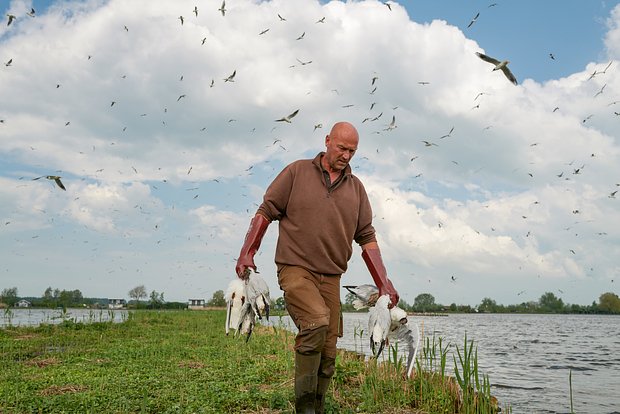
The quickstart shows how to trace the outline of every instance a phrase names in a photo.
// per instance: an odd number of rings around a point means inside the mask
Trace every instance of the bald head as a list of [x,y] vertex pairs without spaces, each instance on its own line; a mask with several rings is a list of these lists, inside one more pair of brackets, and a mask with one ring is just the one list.
[[329,137],[339,137],[352,139],[359,140],[359,135],[355,127],[350,123],[345,121],[341,121],[334,124],[330,132]]
[[346,167],[357,150],[359,139],[359,135],[355,127],[350,122],[337,122],[332,128],[325,140],[326,152],[323,158],[323,167],[330,172],[338,172],[342,170]]

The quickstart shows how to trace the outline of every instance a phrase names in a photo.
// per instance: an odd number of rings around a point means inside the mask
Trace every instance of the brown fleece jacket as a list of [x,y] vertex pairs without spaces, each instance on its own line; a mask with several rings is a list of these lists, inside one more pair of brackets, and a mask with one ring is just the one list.
[[279,233],[275,257],[276,264],[301,266],[315,272],[325,274],[341,274],[346,271],[348,262],[352,254],[352,241],[362,245],[376,241],[371,208],[366,192],[360,180],[351,173],[351,167],[347,166],[341,179],[328,189],[320,162],[323,153],[319,153],[314,159],[298,160],[287,166],[271,183],[257,212],[271,221],[279,220]]

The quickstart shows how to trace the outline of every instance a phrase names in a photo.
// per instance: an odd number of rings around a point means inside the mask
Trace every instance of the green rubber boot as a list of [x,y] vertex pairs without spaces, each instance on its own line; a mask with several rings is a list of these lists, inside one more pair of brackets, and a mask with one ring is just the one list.
[[321,355],[318,351],[306,354],[295,353],[295,409],[297,414],[315,414],[315,404],[317,388],[317,382],[319,366],[321,361]]
[[315,403],[315,414],[324,414],[325,410],[325,399],[326,395],[331,379],[335,372],[335,358],[322,357],[320,365],[318,375],[316,396]]

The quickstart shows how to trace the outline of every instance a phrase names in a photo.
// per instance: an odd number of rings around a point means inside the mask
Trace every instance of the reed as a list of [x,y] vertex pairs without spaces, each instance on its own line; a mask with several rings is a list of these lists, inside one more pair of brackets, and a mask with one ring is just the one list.
[[570,406],[570,410],[571,414],[574,414],[573,398],[572,381],[572,370],[569,370],[569,392]]

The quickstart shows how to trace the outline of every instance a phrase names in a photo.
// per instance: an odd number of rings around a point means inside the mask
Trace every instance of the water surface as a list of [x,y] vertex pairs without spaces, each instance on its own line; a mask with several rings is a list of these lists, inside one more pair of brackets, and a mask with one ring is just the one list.
[[80,308],[56,309],[24,308],[13,308],[0,311],[0,328],[8,326],[37,326],[41,324],[56,324],[60,323],[64,320],[68,320],[85,323],[94,322],[108,322],[106,321],[121,322],[127,320],[127,310],[87,309]]
[[[410,323],[418,323],[423,338],[442,337],[445,344],[451,343],[449,355],[456,354],[455,345],[462,349],[465,335],[477,345],[479,372],[489,375],[493,394],[500,400],[500,404],[510,404],[513,413],[570,413],[569,373],[572,373],[573,407],[575,413],[601,414],[620,413],[620,316],[592,315],[452,314],[446,317],[436,316],[410,316]],[[370,354],[366,313],[344,313],[345,335],[338,342],[339,348]],[[292,325],[287,317],[281,321],[288,326]],[[454,364],[450,355],[449,363],[451,371]]]

